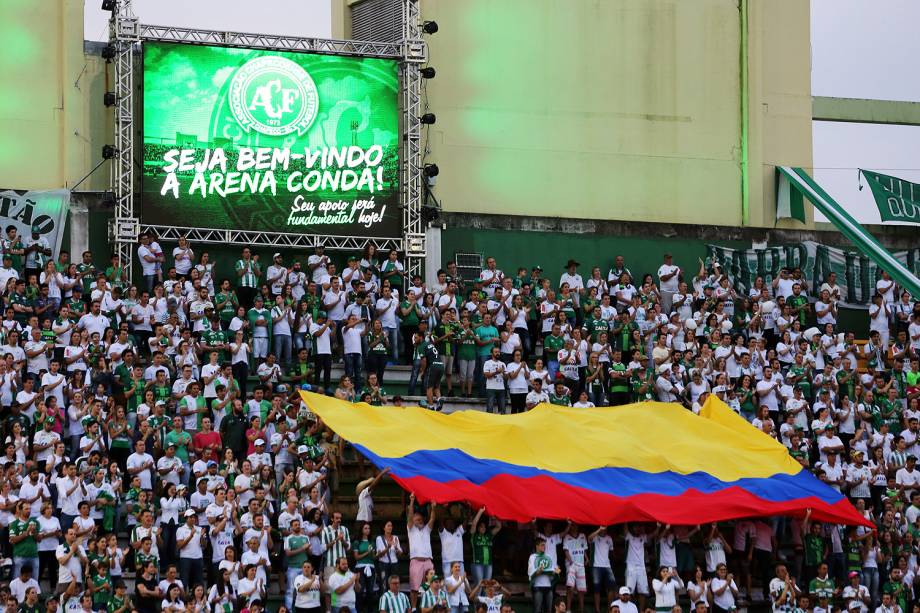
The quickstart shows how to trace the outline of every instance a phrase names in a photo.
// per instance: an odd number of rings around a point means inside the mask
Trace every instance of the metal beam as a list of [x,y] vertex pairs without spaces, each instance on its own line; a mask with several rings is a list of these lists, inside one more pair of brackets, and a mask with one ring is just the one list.
[[823,97],[814,96],[812,110],[813,120],[858,123],[867,123],[901,125],[920,125],[920,102],[893,101],[866,99]]
[[144,24],[139,25],[139,38],[144,41],[172,42],[239,47],[244,48],[309,52],[352,56],[403,59],[404,53],[399,42],[383,42],[344,40],[313,38],[206,30]]

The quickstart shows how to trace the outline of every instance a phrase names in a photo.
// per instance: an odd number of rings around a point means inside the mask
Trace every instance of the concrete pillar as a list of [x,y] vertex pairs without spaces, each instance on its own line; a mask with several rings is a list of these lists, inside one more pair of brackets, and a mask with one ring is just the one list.
[[75,203],[72,199],[69,211],[70,223],[70,244],[71,260],[75,262],[80,262],[82,253],[89,249],[89,223],[88,208],[82,203]]
[[426,248],[425,271],[425,283],[429,286],[437,281],[437,272],[443,265],[442,259],[441,238],[442,227],[439,225],[432,225],[426,229]]

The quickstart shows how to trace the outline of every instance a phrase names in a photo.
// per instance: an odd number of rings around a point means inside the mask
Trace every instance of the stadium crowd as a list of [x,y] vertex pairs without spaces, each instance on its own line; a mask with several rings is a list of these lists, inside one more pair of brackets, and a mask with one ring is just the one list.
[[[519,601],[539,613],[577,611],[729,611],[755,601],[776,611],[913,612],[920,584],[917,542],[920,535],[920,469],[916,469],[920,416],[920,306],[883,272],[864,329],[840,330],[837,322],[840,291],[833,277],[809,280],[793,269],[739,294],[714,260],[684,271],[667,253],[658,271],[635,278],[620,255],[606,274],[596,265],[584,279],[572,259],[558,278],[537,266],[505,275],[491,256],[477,279],[463,279],[452,262],[428,285],[408,275],[396,252],[380,255],[370,246],[339,269],[322,247],[291,262],[274,253],[265,266],[249,247],[243,248],[232,279],[218,278],[210,255],[182,238],[169,253],[150,234],[141,235],[137,253],[142,275],[135,286],[116,257],[103,264],[88,251],[75,263],[36,233],[21,238],[11,226],[1,242],[4,315],[0,329],[0,389],[5,447],[0,464],[0,539],[6,576],[0,595],[7,610],[166,613],[293,611],[508,613]],[[384,390],[395,363],[411,366],[407,396],[421,392],[432,411],[450,407],[455,397],[483,397],[490,412],[522,412],[542,402],[576,407],[609,406],[644,400],[676,402],[695,412],[714,393],[830,486],[846,494],[877,529],[825,525],[805,518],[754,518],[697,527],[642,524],[602,527],[555,522],[503,523],[477,509],[417,505],[410,495],[404,516],[378,517],[372,498],[387,472],[365,475],[357,486],[357,512],[343,517],[336,486],[347,448],[302,402],[296,390],[308,389],[378,406],[402,401]],[[332,366],[340,361],[346,374],[332,384]],[[280,601],[268,599],[276,583]]]

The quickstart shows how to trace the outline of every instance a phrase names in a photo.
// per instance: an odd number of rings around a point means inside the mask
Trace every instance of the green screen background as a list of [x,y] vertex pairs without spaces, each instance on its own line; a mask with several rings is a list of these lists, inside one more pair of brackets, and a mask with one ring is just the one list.
[[[144,164],[141,212],[144,223],[210,228],[299,232],[322,234],[394,237],[401,235],[401,218],[398,207],[399,82],[397,61],[391,60],[166,43],[144,44],[143,150]],[[179,200],[159,194],[166,174],[161,171],[163,153],[175,147],[199,149],[199,160],[204,149],[222,147],[232,159],[231,150],[241,147],[269,147],[297,149],[356,145],[366,148],[376,144],[384,147],[384,189],[373,194],[379,206],[386,205],[385,218],[369,229],[359,225],[336,224],[288,227],[286,222],[294,194],[287,192],[285,172],[275,170],[279,193],[216,195],[188,195],[189,178],[180,177],[181,188]],[[311,126],[303,135],[269,136],[253,130],[243,131],[230,111],[228,101],[229,84],[236,71],[249,60],[264,55],[282,56],[299,64],[311,75],[318,93],[318,113]],[[297,192],[310,202],[369,197],[369,192],[319,192]],[[291,163],[290,170],[305,170],[302,160]]]

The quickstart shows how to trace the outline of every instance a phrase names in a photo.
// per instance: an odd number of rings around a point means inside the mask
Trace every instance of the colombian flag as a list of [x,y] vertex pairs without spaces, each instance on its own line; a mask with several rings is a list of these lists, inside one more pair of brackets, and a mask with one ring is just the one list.
[[301,391],[304,401],[330,428],[352,444],[379,468],[389,467],[393,478],[422,502],[464,501],[476,508],[484,506],[489,514],[508,520],[567,519],[583,524],[606,525],[630,521],[656,521],[673,524],[695,524],[743,517],[773,515],[802,516],[809,507],[815,520],[844,524],[871,526],[843,495],[824,484],[789,456],[784,446],[753,427],[712,394],[698,416],[674,403],[645,402],[609,408],[579,409],[542,404],[521,415],[496,415],[464,410],[447,415],[415,407],[371,407]]

